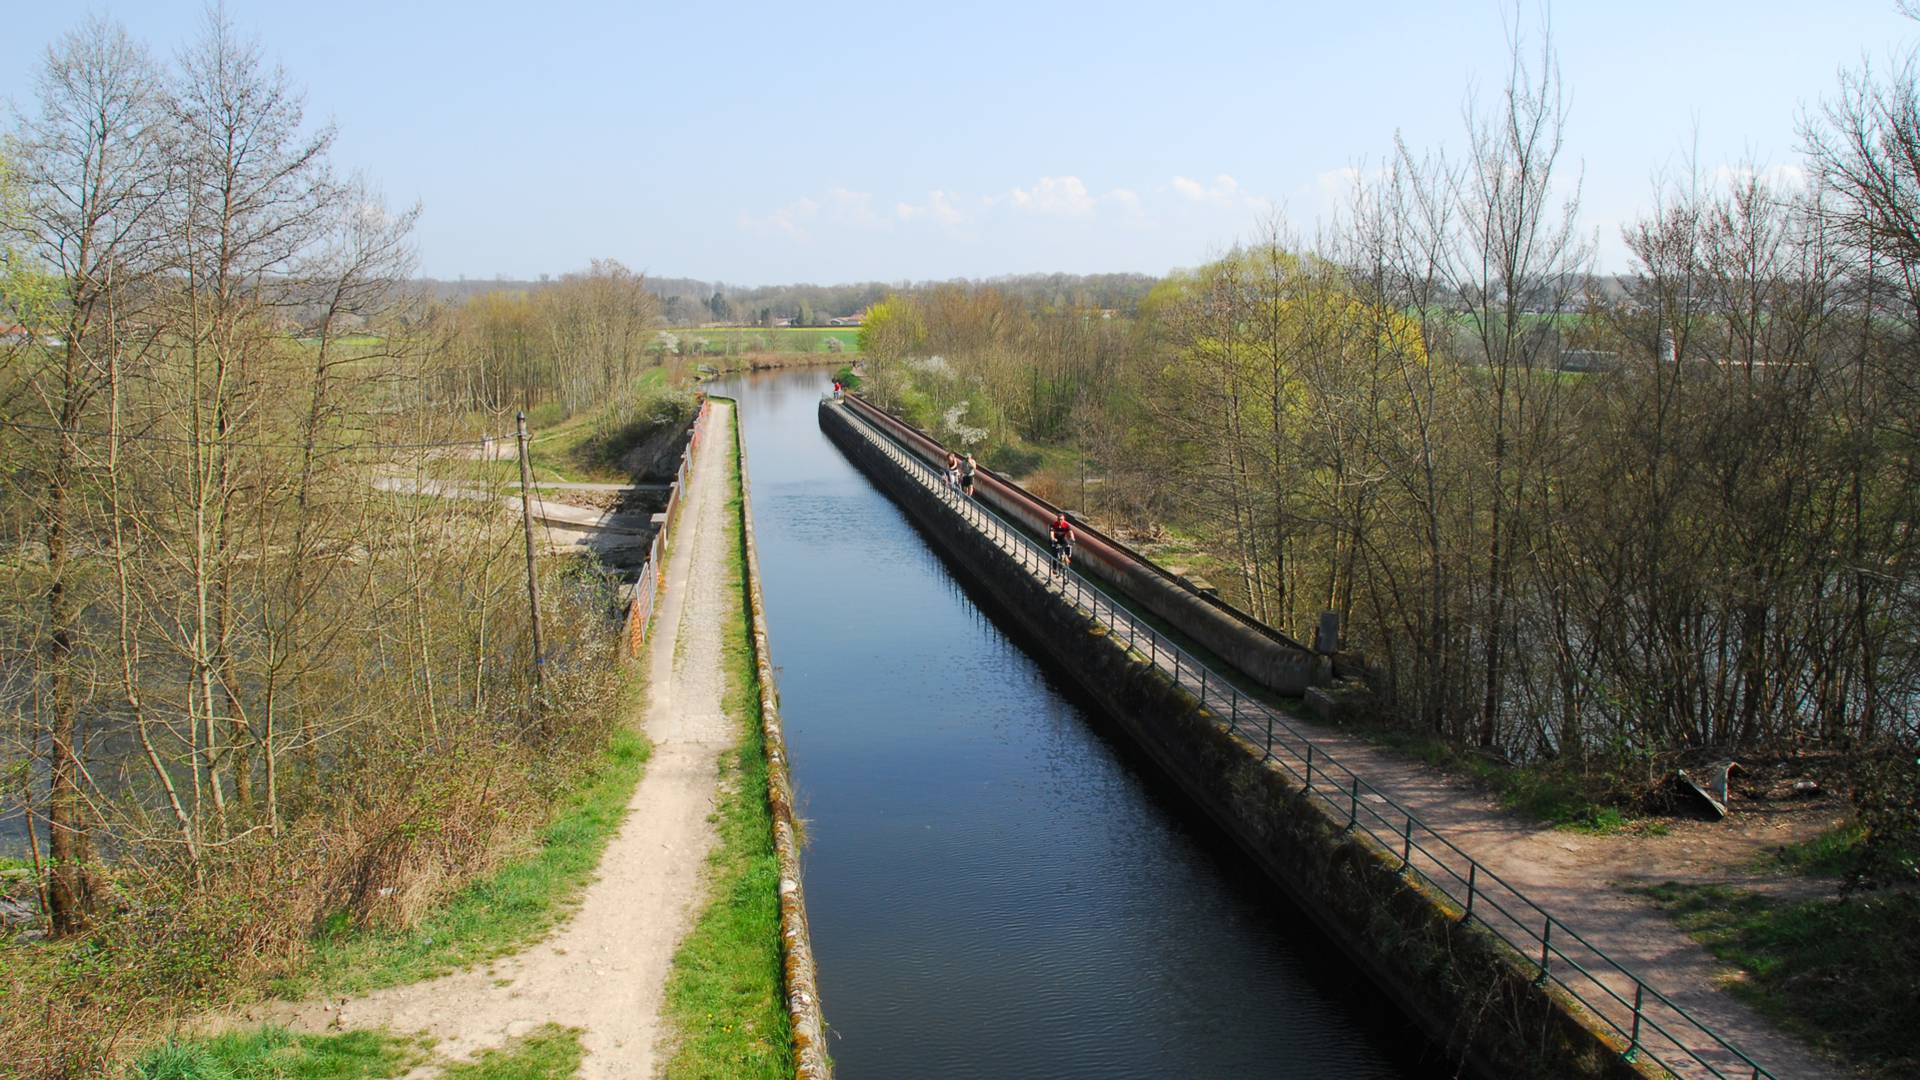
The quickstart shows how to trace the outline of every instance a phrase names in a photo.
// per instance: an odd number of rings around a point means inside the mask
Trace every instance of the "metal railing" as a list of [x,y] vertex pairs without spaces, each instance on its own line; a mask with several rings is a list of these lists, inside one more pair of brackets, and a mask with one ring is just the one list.
[[968,523],[993,540],[1027,571],[1108,630],[1109,638],[1153,664],[1230,731],[1293,779],[1336,823],[1373,841],[1404,875],[1411,875],[1458,908],[1462,922],[1477,922],[1514,951],[1542,986],[1552,983],[1618,1036],[1626,1061],[1646,1059],[1677,1075],[1778,1080],[1772,1073],[1623,964],[1616,961],[1389,796],[1368,783],[1268,705],[1248,695],[1070,568],[1055,568],[1050,552],[1005,518],[949,486],[945,476],[890,434],[843,407],[854,428]]

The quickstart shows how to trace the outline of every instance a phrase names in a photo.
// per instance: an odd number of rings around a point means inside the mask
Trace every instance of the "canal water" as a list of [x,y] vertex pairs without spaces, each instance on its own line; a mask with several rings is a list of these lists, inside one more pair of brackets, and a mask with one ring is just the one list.
[[841,1080],[980,1077],[1394,1077],[1422,1075],[1423,1042],[1268,883],[1141,758],[1103,734],[1092,706],[1063,676],[1028,655],[990,618],[906,518],[824,438],[815,413],[828,373],[806,371],[754,375],[710,387],[738,399],[748,454],[772,649],[802,816],[806,819],[805,883],[832,1057]]

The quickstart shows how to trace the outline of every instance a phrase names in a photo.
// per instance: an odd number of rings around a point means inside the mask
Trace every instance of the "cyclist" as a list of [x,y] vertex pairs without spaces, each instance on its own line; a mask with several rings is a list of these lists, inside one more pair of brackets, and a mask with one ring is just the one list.
[[1074,544],[1076,539],[1071,523],[1064,511],[1059,511],[1049,530],[1049,537],[1052,554],[1052,569],[1056,574],[1064,567],[1070,566]]

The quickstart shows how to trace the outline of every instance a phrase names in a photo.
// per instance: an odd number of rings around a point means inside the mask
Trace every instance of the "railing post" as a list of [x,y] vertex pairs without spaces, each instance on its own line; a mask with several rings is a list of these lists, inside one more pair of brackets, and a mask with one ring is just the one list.
[[1203,666],[1200,669],[1201,680],[1200,687],[1200,701],[1203,708],[1205,707],[1207,688],[1207,679],[1208,669]]
[[1314,764],[1314,751],[1315,747],[1313,743],[1308,742],[1305,758],[1306,762],[1305,782],[1304,789],[1306,793],[1311,794],[1313,786]]
[[1350,814],[1347,829],[1350,831],[1354,829],[1357,823],[1358,779],[1356,775],[1351,780],[1350,793]]
[[1463,924],[1470,922],[1472,917],[1477,883],[1477,861],[1470,861],[1469,866],[1468,893],[1462,920]]
[[1413,822],[1412,816],[1408,812],[1403,829],[1403,852],[1402,865],[1399,870],[1403,875],[1410,867],[1411,833]]
[[1542,939],[1542,948],[1538,974],[1535,979],[1536,985],[1542,985],[1547,981],[1550,945],[1550,935],[1553,922],[1551,916],[1546,916],[1544,925]]
[[1633,1004],[1633,1015],[1630,1045],[1623,1055],[1623,1059],[1630,1063],[1634,1062],[1638,1056],[1644,984],[1636,977],[1635,982],[1635,992]]
[[1266,716],[1266,730],[1263,763],[1273,760],[1272,749],[1274,716],[1270,709]]

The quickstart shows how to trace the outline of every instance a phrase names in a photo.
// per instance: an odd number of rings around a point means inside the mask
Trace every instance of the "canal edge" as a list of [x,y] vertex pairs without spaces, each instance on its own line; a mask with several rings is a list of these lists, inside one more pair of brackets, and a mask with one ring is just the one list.
[[1659,1075],[1625,1055],[1572,1000],[1538,983],[1522,957],[1483,929],[1464,923],[1435,896],[1402,876],[1394,858],[1343,829],[1231,734],[1197,699],[1118,646],[1098,627],[1031,581],[1019,564],[980,533],[951,527],[950,510],[858,433],[859,422],[823,403],[819,422],[830,440],[993,600],[1036,651],[1051,657],[1102,706],[1107,718],[1243,850],[1334,946],[1428,1038],[1456,1075],[1621,1080]]
[[825,1044],[825,1023],[818,992],[817,976],[804,897],[800,859],[801,835],[793,808],[793,790],[770,650],[751,500],[750,469],[737,400],[733,428],[741,495],[740,512],[751,636],[759,688],[764,751],[768,778],[768,798],[779,877],[780,926],[784,988],[790,1024],[795,1077],[801,1080],[829,1080],[833,1072]]

